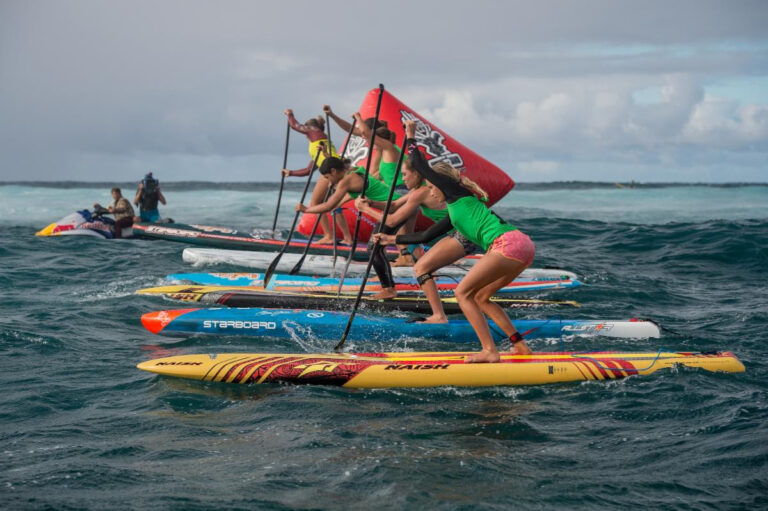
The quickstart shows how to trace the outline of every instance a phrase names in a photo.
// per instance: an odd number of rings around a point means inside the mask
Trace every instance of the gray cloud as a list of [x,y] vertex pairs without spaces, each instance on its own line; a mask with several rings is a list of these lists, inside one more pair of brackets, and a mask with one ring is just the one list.
[[[382,82],[402,100],[519,179],[593,179],[595,163],[652,176],[661,164],[695,168],[703,149],[723,167],[734,161],[745,178],[760,178],[758,161],[766,156],[766,106],[706,94],[711,84],[768,75],[768,5],[764,2],[541,2],[481,2],[463,3],[395,1],[376,6],[350,2],[309,3],[201,2],[5,1],[0,6],[0,152],[3,156],[1,179],[91,179],[104,173],[117,177],[140,173],[147,167],[161,169],[167,179],[275,180],[284,138],[284,108],[292,107],[302,119],[317,114],[322,103],[331,103],[338,112],[354,112],[367,90]],[[305,143],[295,136],[290,160],[298,168],[306,158]],[[658,102],[638,102],[637,92],[646,89],[658,90]]]

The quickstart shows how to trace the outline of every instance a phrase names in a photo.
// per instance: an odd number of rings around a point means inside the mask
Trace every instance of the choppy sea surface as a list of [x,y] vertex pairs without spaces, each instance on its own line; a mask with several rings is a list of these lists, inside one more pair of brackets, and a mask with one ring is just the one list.
[[[746,374],[715,374],[689,368],[615,381],[507,388],[456,388],[355,391],[339,388],[276,386],[233,386],[163,378],[135,369],[137,362],[170,354],[239,351],[330,351],[334,344],[309,338],[256,343],[240,337],[162,338],[141,328],[140,314],[181,305],[133,293],[139,288],[161,284],[166,274],[191,270],[180,258],[184,245],[161,241],[34,237],[35,231],[77,209],[109,201],[109,189],[71,183],[52,186],[0,185],[0,279],[3,312],[0,319],[0,498],[5,509],[612,509],[634,507],[658,509],[768,509],[768,186],[675,186],[626,188],[597,184],[519,186],[494,209],[536,240],[536,266],[554,265],[577,272],[589,286],[546,296],[579,300],[580,310],[538,309],[514,313],[524,317],[653,318],[666,328],[661,339],[625,340],[578,338],[532,341],[534,350],[731,350],[746,364]],[[247,230],[271,228],[278,185],[230,186],[167,184],[163,188],[169,204],[161,212],[181,222],[229,226]],[[350,351],[476,350],[476,340],[458,344],[399,339],[390,343],[359,343],[347,346]],[[299,193],[294,185],[284,194],[278,226],[287,231]],[[234,266],[209,266],[209,271],[237,271]]]

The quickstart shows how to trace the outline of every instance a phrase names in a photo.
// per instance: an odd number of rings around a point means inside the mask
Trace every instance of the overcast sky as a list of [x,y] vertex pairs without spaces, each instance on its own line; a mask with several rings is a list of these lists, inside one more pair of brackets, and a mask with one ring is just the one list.
[[[357,110],[367,91],[382,82],[391,93],[454,137],[524,182],[570,180],[625,181],[768,182],[768,1],[456,1],[316,2],[208,1],[0,0],[0,180],[138,180],[150,168],[162,180],[258,181],[279,180],[285,136],[284,108],[291,107],[302,120],[320,113],[324,102],[345,116]],[[293,134],[288,167],[299,168],[308,161],[305,139]]]

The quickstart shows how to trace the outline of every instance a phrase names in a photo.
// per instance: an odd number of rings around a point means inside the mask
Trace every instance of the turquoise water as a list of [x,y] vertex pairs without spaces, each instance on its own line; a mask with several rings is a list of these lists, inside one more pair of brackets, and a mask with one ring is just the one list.
[[[668,509],[768,508],[768,386],[765,339],[768,322],[768,186],[722,187],[689,186],[625,189],[580,186],[520,187],[494,209],[534,237],[538,251],[535,266],[556,265],[578,272],[590,286],[552,296],[579,300],[583,308],[525,310],[524,317],[653,318],[670,330],[657,340],[546,339],[532,344],[536,350],[595,350],[733,350],[746,365],[747,373],[734,375],[683,369],[619,381],[511,388],[354,391],[336,388],[274,386],[240,387],[163,378],[135,370],[135,363],[156,356],[197,352],[330,350],[334,344],[311,339],[260,344],[238,337],[172,339],[155,336],[140,327],[140,314],[178,304],[132,294],[137,288],[163,284],[165,274],[190,270],[181,260],[182,245],[162,241],[35,238],[33,232],[74,210],[109,200],[108,188],[0,186],[0,243],[3,310],[0,325],[0,493],[8,509],[331,509],[335,508],[542,509],[610,509],[633,506]],[[274,186],[207,189],[165,184],[169,204],[162,212],[180,221],[231,226],[246,230],[270,228],[276,196]],[[348,345],[349,350],[475,349],[478,345],[405,341]],[[294,188],[285,195],[278,226],[287,230],[298,193]],[[233,266],[214,266],[215,271],[235,271]]]

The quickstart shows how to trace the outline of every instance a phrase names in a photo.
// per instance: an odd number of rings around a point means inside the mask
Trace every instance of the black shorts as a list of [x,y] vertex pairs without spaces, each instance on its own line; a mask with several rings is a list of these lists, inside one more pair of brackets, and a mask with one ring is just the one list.
[[475,244],[469,240],[457,230],[453,230],[455,231],[448,236],[454,239],[460,243],[466,255],[472,254],[480,251],[480,248]]

